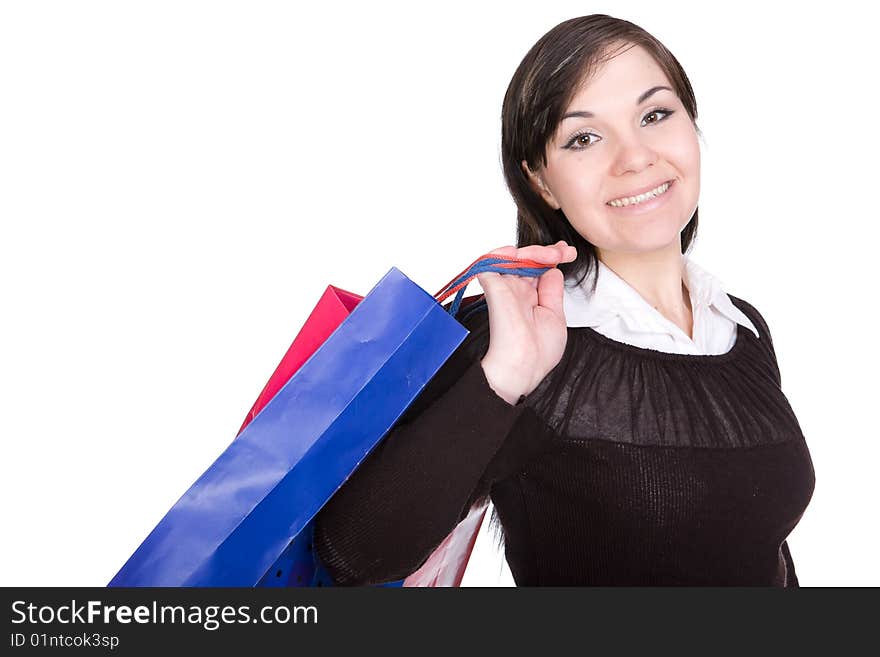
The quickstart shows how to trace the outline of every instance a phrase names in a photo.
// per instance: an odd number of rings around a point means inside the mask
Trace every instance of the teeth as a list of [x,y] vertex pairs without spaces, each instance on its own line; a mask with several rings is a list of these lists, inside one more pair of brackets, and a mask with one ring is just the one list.
[[611,201],[608,204],[614,207],[623,207],[639,203],[645,200],[656,197],[664,193],[669,188],[669,183],[664,183],[656,188],[647,192],[634,197],[628,197]]

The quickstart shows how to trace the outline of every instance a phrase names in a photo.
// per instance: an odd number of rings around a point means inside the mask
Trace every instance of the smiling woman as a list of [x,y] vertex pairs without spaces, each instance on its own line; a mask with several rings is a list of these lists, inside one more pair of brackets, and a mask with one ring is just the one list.
[[[787,540],[812,497],[815,477],[803,434],[785,395],[768,324],[754,305],[724,292],[720,282],[685,256],[696,232],[701,173],[696,103],[688,78],[672,53],[639,26],[605,15],[590,15],[556,25],[530,49],[513,75],[502,106],[502,160],[507,185],[517,206],[517,245],[498,248],[492,253],[535,259],[554,265],[536,283],[515,275],[481,274],[486,305],[459,318],[471,332],[398,423],[315,518],[315,545],[320,558],[339,584],[377,583],[401,578],[416,570],[474,505],[492,499],[492,522],[504,542],[506,557],[517,585],[722,585],[799,586]],[[590,270],[596,271],[591,285],[583,284]]]
[[[617,252],[636,246],[643,250],[655,250],[669,245],[677,250],[676,238],[695,214],[700,184],[700,152],[694,120],[672,88],[666,74],[649,50],[640,45],[618,44],[610,50],[609,64],[576,86],[577,92],[569,102],[571,109],[565,113],[542,158],[533,172],[525,158],[520,162],[532,185],[552,209],[563,212],[569,224],[592,245],[608,251]],[[639,216],[639,222],[627,220]]]
[[[635,239],[642,249],[680,242],[680,253],[687,251],[697,232],[700,171],[696,96],[681,65],[662,43],[636,25],[599,14],[561,23],[536,43],[523,60],[508,89],[502,111],[502,157],[506,182],[518,205],[518,246],[564,240],[578,249],[577,260],[559,266],[567,277],[576,277],[579,285],[596,266],[602,248],[618,251]],[[625,221],[629,217],[648,213],[662,206],[667,206],[650,225]],[[636,197],[650,192],[667,197],[661,202],[638,203]],[[658,187],[669,183],[664,195]],[[535,126],[530,130],[521,130],[520,125]]]

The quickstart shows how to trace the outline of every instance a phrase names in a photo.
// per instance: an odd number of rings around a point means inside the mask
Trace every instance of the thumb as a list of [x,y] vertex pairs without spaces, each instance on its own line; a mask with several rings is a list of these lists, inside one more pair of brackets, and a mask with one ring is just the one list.
[[564,275],[558,268],[554,267],[540,276],[538,283],[538,304],[543,307],[546,307],[560,317],[564,317],[563,302],[563,297]]
[[487,299],[492,298],[498,289],[497,285],[501,285],[501,274],[494,272],[486,272],[476,275],[476,278],[483,290]]

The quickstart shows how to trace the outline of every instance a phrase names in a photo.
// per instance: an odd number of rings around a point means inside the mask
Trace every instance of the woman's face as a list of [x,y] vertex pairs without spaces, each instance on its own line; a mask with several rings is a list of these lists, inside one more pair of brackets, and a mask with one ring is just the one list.
[[[575,96],[547,149],[547,165],[534,174],[523,161],[522,166],[551,208],[562,210],[574,228],[601,251],[637,253],[666,249],[680,253],[680,233],[697,208],[700,185],[700,152],[696,129],[665,74],[648,52],[640,46],[633,46],[606,62],[597,73]],[[673,181],[667,190],[654,199],[636,203],[630,198],[626,207],[613,207],[609,202],[651,190],[668,181]]]

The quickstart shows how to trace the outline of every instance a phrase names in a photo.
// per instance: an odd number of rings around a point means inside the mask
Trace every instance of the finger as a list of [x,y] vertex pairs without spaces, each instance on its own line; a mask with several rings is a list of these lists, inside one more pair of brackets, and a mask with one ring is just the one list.
[[[494,272],[487,272],[476,275],[476,278],[480,284],[484,291],[484,296],[488,309],[490,323],[495,321],[496,307],[502,307],[510,302],[512,292],[508,283],[503,280],[504,275]],[[511,278],[519,278],[516,275]]]
[[576,248],[567,244],[564,240],[560,240],[556,244],[547,246],[539,245],[530,245],[525,247],[505,246],[497,248],[488,253],[505,257],[514,257],[522,259],[529,259],[550,264],[554,264],[558,262],[566,262],[574,260],[577,254]]
[[[497,272],[500,276],[507,284],[518,285],[524,282],[529,284],[532,289],[537,289],[537,277],[510,273]],[[512,246],[499,247],[488,254],[501,256],[507,258],[522,258],[517,252],[522,250]],[[559,260],[549,260],[545,259],[536,261],[546,264],[557,264]],[[483,285],[480,275],[476,277]],[[487,291],[487,296],[491,293],[484,287],[484,291]],[[518,281],[516,284],[512,281]],[[493,285],[490,281],[489,285]]]
[[476,278],[485,293],[487,300],[497,292],[499,286],[503,285],[500,274],[493,272],[485,272],[476,275]]
[[516,257],[535,261],[547,264],[556,264],[573,260],[576,256],[576,249],[568,245],[562,240],[554,245],[547,246],[537,245],[531,245],[519,248],[516,253]]
[[561,270],[554,268],[546,272],[539,278],[538,285],[538,304],[549,309],[559,316],[564,316],[563,303],[563,294],[564,276]]
[[[507,284],[509,288],[519,296],[523,294],[533,293],[536,291],[538,283],[538,277],[530,275],[506,274],[502,274],[502,278]],[[533,295],[531,304],[535,304],[535,300]]]
[[[537,285],[536,277],[510,273],[501,270],[494,272],[484,272],[475,276],[488,296],[498,293],[502,281],[505,288],[509,289],[510,284],[516,286],[527,284],[535,289]],[[515,257],[516,247],[509,246],[505,247],[501,247],[488,253],[510,257]]]
[[487,253],[491,255],[497,255],[505,257],[515,257],[518,249],[514,246],[504,246],[495,249]]

